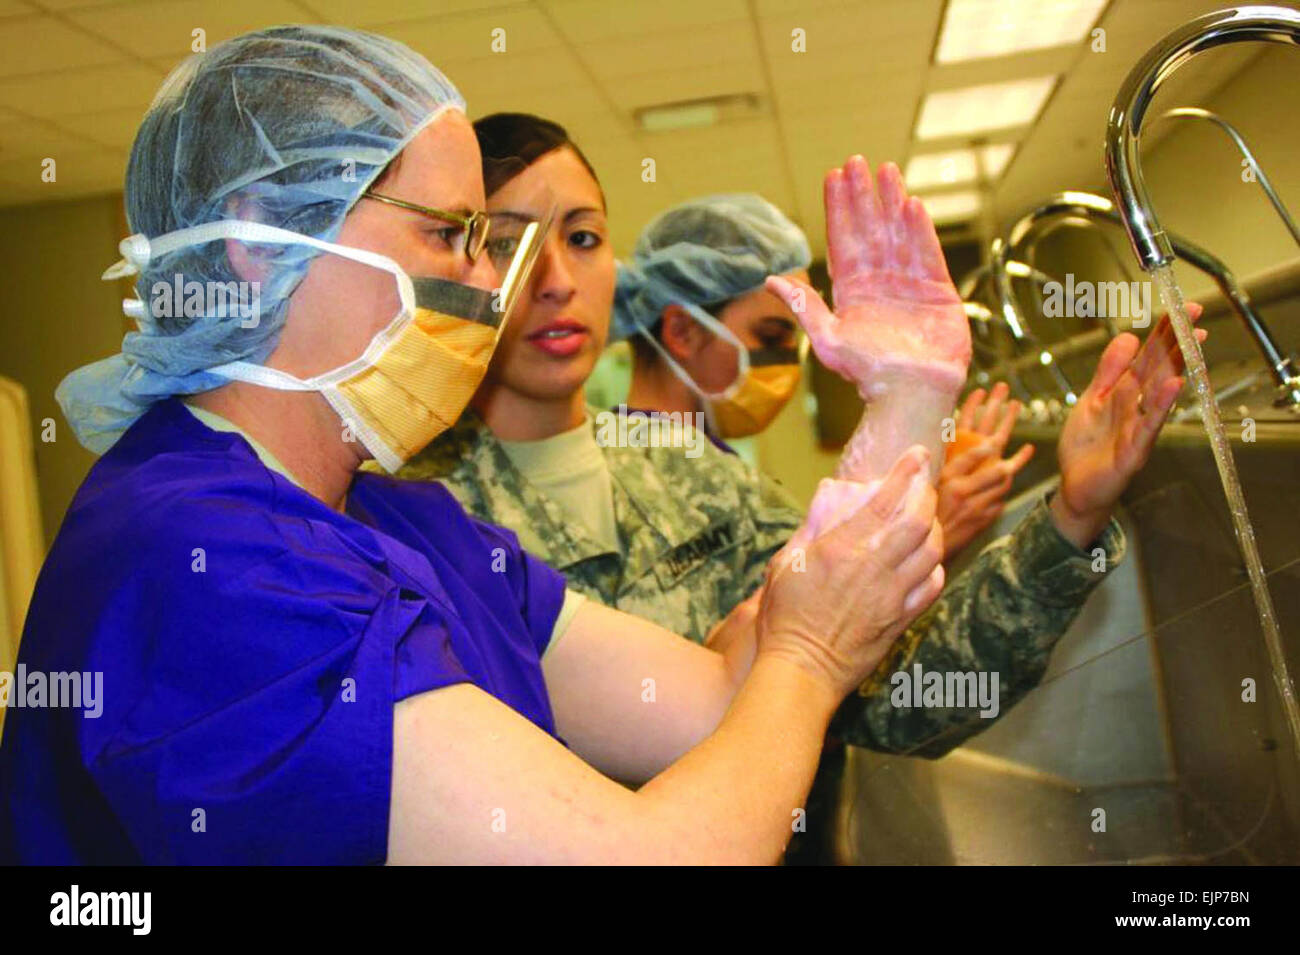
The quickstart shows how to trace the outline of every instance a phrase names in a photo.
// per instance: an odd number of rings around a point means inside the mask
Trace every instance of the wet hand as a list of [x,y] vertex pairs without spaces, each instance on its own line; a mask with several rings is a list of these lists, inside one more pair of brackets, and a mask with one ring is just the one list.
[[[928,451],[916,446],[902,455],[879,484],[823,480],[810,512],[822,512],[817,536],[797,534],[770,564],[758,616],[758,652],[780,655],[810,672],[841,697],[852,691],[875,667],[904,628],[937,597],[943,585],[942,532],[935,518],[935,492],[928,480]],[[828,496],[836,500],[831,514],[817,500]]]
[[[1063,534],[1081,548],[1091,543],[1105,526],[1114,507],[1133,475],[1145,464],[1161,428],[1182,387],[1183,360],[1168,317],[1164,315],[1144,343],[1131,333],[1119,334],[1104,350],[1093,378],[1065,422],[1057,449],[1062,482],[1050,505],[1054,520]],[[1202,308],[1193,302],[1186,307],[1192,322],[1200,318]],[[1197,340],[1203,342],[1208,332],[1197,328]]]

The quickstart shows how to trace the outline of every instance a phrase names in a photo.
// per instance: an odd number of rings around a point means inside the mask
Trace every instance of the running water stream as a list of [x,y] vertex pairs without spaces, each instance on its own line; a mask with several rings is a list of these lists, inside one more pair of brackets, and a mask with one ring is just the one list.
[[1293,681],[1289,674],[1279,629],[1233,457],[1210,382],[1203,355],[1193,332],[1182,295],[1170,264],[1151,271],[1162,301],[1168,313],[1186,364],[1186,372],[1199,399],[1201,414],[1228,503],[1238,545],[1245,561],[1253,597],[1258,611],[1273,675],[1295,752],[1300,758],[1300,710]]

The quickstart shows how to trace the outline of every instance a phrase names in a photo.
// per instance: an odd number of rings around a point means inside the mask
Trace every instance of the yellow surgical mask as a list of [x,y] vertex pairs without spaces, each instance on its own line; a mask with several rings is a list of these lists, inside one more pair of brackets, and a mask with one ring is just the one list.
[[[386,347],[372,360],[321,391],[382,467],[393,472],[456,422],[483,378],[499,338],[500,314],[492,310],[491,293],[435,279],[416,279],[416,307],[412,320],[403,323]],[[449,314],[450,303],[436,309],[418,303],[448,299],[435,293],[439,283],[456,288],[457,314]]]
[[266,366],[237,361],[211,370],[227,377],[281,390],[319,391],[347,426],[347,437],[357,439],[386,471],[394,472],[456,421],[484,377],[504,323],[501,293],[436,278],[411,279],[403,274],[414,307],[402,309],[396,318],[373,338],[362,356],[336,369],[304,380]]
[[[221,376],[279,390],[320,392],[348,429],[344,435],[359,440],[381,466],[392,473],[457,420],[483,378],[505,322],[529,274],[550,223],[549,214],[508,236],[509,262],[499,262],[503,275],[500,289],[487,290],[440,278],[412,278],[394,260],[374,252],[334,243],[260,223],[243,220],[225,220],[181,230],[151,239],[135,235],[121,244],[125,259],[104,274],[107,279],[141,270],[153,256],[178,248],[224,238],[260,243],[309,246],[387,271],[395,277],[401,306],[393,320],[374,336],[361,356],[333,370],[304,380],[268,366],[237,360],[207,370]],[[141,302],[124,302],[128,315],[141,310]]]
[[771,423],[794,394],[799,384],[801,369],[797,349],[765,349],[749,353],[749,366],[731,396],[709,400],[709,407],[716,431],[724,439],[749,437],[762,431]]
[[699,323],[735,346],[738,357],[738,373],[734,382],[721,393],[706,393],[667,351],[650,330],[640,327],[639,331],[659,353],[670,369],[703,402],[706,418],[712,430],[721,438],[743,438],[759,433],[769,425],[797,390],[805,348],[766,348],[749,351],[731,329],[697,305],[683,302],[679,304]]

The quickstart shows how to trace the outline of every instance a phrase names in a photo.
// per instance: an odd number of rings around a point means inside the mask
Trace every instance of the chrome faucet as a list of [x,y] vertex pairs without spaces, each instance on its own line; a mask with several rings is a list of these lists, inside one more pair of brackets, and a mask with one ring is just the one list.
[[1300,228],[1280,197],[1266,173],[1259,163],[1243,137],[1234,125],[1214,112],[1198,107],[1182,107],[1168,110],[1155,119],[1159,121],[1174,119],[1196,119],[1209,122],[1221,129],[1232,141],[1255,176],[1258,183],[1294,240],[1300,245]]
[[[1174,243],[1157,222],[1141,170],[1139,152],[1140,134],[1146,111],[1161,85],[1191,58],[1208,49],[1241,41],[1264,41],[1300,45],[1300,11],[1274,6],[1246,6],[1209,13],[1170,33],[1137,63],[1122,85],[1109,115],[1105,145],[1106,169],[1122,221],[1142,268],[1148,272],[1170,265],[1176,257]],[[1292,359],[1280,351],[1261,322],[1249,327],[1282,394],[1278,404],[1300,407],[1300,371]]]
[[[978,386],[987,386],[996,377],[1005,379],[1013,393],[1028,403],[1034,398],[1022,381],[1013,365],[1000,356],[991,341],[990,329],[998,318],[993,311],[981,303],[974,301],[964,301],[963,306],[973,331],[972,348],[976,361],[971,364],[979,369],[972,374]],[[987,267],[982,267],[979,271],[987,275]]]
[[[1013,253],[1059,220],[1085,220],[1095,223],[1107,222],[1123,227],[1125,220],[1112,202],[1101,196],[1081,191],[1066,191],[1051,197],[1020,217],[1007,231],[1004,244]],[[1262,318],[1256,310],[1248,294],[1226,263],[1203,248],[1177,235],[1162,234],[1175,254],[1194,268],[1212,278],[1222,294],[1267,358],[1281,354]]]
[[[1001,239],[995,239],[990,247],[990,260],[964,277],[959,287],[959,294],[968,301],[983,279],[991,277],[998,308],[995,313],[979,305],[980,312],[973,313],[971,301],[965,302],[968,316],[983,319],[983,325],[976,325],[977,330],[988,328],[993,317],[999,318],[1010,333],[1017,350],[1027,347],[1034,349],[1031,363],[1043,366],[1054,381],[1066,406],[1071,406],[1077,402],[1077,393],[1072,383],[1061,368],[1052,351],[1045,346],[1019,308],[1011,283],[1012,278],[1030,280],[1036,289],[1055,281],[1051,276],[1023,262],[1010,258]],[[995,371],[1006,377],[1010,385],[1029,400],[1034,400],[1017,375],[1015,361],[1004,361]]]

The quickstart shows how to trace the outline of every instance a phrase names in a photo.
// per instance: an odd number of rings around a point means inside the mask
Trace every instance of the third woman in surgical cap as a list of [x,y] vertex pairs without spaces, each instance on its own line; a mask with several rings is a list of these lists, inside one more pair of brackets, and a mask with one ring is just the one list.
[[[756,435],[772,422],[798,389],[802,356],[795,313],[765,286],[767,276],[778,275],[807,281],[810,253],[805,234],[773,205],[755,194],[724,194],[690,200],[656,216],[641,233],[631,259],[619,268],[610,335],[612,341],[627,339],[634,355],[632,377],[625,408],[628,413],[698,413],[715,445],[730,451],[724,441]],[[999,382],[988,397],[979,389],[962,405],[960,438],[948,444],[939,482],[940,517],[948,560],[997,518],[1014,476],[1034,452],[1028,444],[1006,461],[999,460],[1019,410],[1019,401],[1006,402],[1007,387]]]
[[805,235],[774,206],[753,193],[706,196],[680,205],[658,215],[642,232],[631,260],[619,270],[611,328],[611,340],[629,339],[636,359],[626,407],[630,410],[692,413],[701,410],[709,433],[723,439],[750,437],[767,427],[796,391],[801,373],[797,318],[780,299],[763,287],[768,275],[786,275],[807,280],[811,256]]
[[[401,471],[402,476],[442,481],[472,513],[515,530],[525,548],[565,573],[569,586],[601,602],[651,619],[697,642],[709,640],[714,627],[760,588],[769,561],[793,536],[802,514],[775,482],[706,442],[692,455],[682,445],[649,447],[598,441],[597,410],[585,406],[584,386],[605,344],[616,287],[603,192],[592,167],[559,126],[533,116],[497,113],[474,124],[482,148],[489,210],[498,215],[529,215],[526,197],[543,182],[557,197],[556,223],[515,319],[507,330],[469,413]],[[925,670],[1000,672],[1003,711],[1035,686],[1046,668],[1051,649],[1105,574],[1093,572],[1095,548],[1106,554],[1107,573],[1123,555],[1123,534],[1108,515],[1125,483],[1141,464],[1154,432],[1147,430],[1124,458],[1097,469],[1096,448],[1118,449],[1112,433],[1135,409],[1112,415],[1076,414],[1061,447],[1065,486],[1099,504],[1086,525],[1074,521],[1063,500],[1038,501],[1014,531],[987,547],[895,645],[895,651],[841,708],[831,731],[848,742],[885,751],[940,755],[991,723],[964,710],[897,708],[891,704],[888,676],[902,666],[922,665]],[[905,201],[896,168],[884,166],[879,188],[893,190],[892,215],[907,215],[906,233],[935,290],[960,308],[927,217],[916,201]],[[846,450],[842,476],[865,480],[892,434],[876,420],[864,423],[863,436]],[[931,402],[951,414],[969,351]],[[859,158],[831,177],[860,191],[873,177]],[[1131,374],[1131,358],[1117,352],[1102,364],[1106,375]],[[895,396],[902,419],[920,418],[916,393]],[[822,334],[835,370],[855,371],[843,350]],[[831,234],[832,256],[853,253],[841,228]],[[1177,354],[1168,336],[1152,339],[1155,354]],[[809,306],[823,330],[851,332]],[[846,258],[837,283],[861,274]],[[1163,361],[1160,378],[1171,385],[1177,370]],[[852,198],[841,194],[831,209],[842,213]],[[1113,388],[1097,401],[1117,401]],[[924,306],[903,302],[907,315]]]

